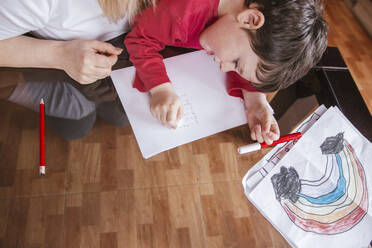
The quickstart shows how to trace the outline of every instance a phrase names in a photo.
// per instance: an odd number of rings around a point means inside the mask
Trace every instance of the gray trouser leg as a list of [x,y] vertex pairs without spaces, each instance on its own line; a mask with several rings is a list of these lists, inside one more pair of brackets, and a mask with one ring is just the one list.
[[[39,111],[39,107],[40,99],[43,98],[45,103],[45,111],[48,123],[63,137],[67,139],[74,139],[83,137],[87,135],[95,122],[97,115],[115,126],[120,127],[128,124],[128,120],[122,107],[119,101],[112,101],[97,103],[90,101],[77,89],[71,84],[78,84],[63,71],[53,70],[32,70],[23,72],[26,83],[18,85],[8,100],[26,107],[35,111]],[[124,39],[125,35],[122,35],[107,42],[124,49],[123,53],[119,56],[119,60],[129,61],[129,56],[124,46]]]
[[8,100],[26,107],[37,112],[39,111],[39,107],[40,99],[43,98],[45,103],[46,125],[51,127],[61,136],[66,139],[77,139],[82,138],[88,135],[96,120],[96,108],[95,103],[88,100],[75,88],[69,83],[67,83],[69,79],[61,74],[49,72],[43,72],[39,73],[31,72],[24,73],[26,83],[19,84],[13,92]]
[[54,130],[57,133],[62,137],[67,140],[80,139],[85,137],[88,135],[96,120],[96,113],[94,110],[93,112],[82,118],[78,120],[69,119],[47,116],[46,117],[46,126],[51,126]]
[[24,73],[25,83],[18,85],[8,100],[16,103],[35,111],[39,110],[40,99],[43,98],[45,103],[45,112],[47,116],[78,120],[95,111],[95,103],[90,101],[68,82],[70,78],[60,73],[53,71],[46,71],[38,72],[31,71]]

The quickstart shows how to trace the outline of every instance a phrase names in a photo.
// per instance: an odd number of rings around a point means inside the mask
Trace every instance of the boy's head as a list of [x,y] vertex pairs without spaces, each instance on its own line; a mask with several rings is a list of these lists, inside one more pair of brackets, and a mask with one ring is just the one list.
[[215,54],[215,59],[220,65],[222,71],[235,71],[248,80],[259,90],[268,92],[287,87],[302,77],[319,61],[327,46],[327,23],[322,17],[322,5],[319,0],[243,0],[245,7],[236,14],[230,14],[224,15],[202,33],[200,39],[201,45],[211,54]]

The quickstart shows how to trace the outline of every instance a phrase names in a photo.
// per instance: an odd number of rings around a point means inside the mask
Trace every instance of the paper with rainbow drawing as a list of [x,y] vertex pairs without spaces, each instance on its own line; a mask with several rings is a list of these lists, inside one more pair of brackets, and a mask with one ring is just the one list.
[[249,199],[267,219],[271,222],[293,247],[314,247],[314,243],[319,247],[367,247],[372,239],[371,197],[372,187],[372,144],[356,130],[337,108],[329,108],[310,128],[303,136],[272,168],[254,187],[247,187],[248,177],[243,180],[246,195]]

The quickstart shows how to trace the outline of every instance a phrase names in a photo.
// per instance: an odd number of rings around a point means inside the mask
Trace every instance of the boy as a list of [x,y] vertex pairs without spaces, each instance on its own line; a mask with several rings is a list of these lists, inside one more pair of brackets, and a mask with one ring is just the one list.
[[327,24],[321,16],[322,12],[320,3],[315,0],[178,0],[160,0],[155,8],[149,8],[142,12],[135,21],[132,30],[127,36],[125,42],[131,60],[136,68],[136,78],[133,86],[142,92],[150,91],[151,99],[150,106],[152,114],[164,124],[175,128],[182,115],[182,103],[173,90],[166,72],[161,56],[158,52],[167,45],[203,49],[210,55],[214,55],[215,61],[219,63],[222,71],[227,73],[227,89],[229,94],[233,96],[242,97],[247,111],[247,117],[252,139],[270,144],[279,137],[279,130],[278,125],[269,108],[263,92],[274,91],[288,86],[303,76],[318,62],[327,46]]

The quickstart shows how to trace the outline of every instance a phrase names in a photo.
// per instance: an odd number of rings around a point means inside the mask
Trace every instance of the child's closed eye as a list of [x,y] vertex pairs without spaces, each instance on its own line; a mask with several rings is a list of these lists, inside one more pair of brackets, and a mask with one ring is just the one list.
[[240,66],[240,60],[238,59],[234,61],[233,60],[234,66],[235,71],[239,73],[241,76],[244,72]]
[[238,59],[233,61],[234,65],[234,69],[237,71],[238,71],[239,65],[239,60]]

